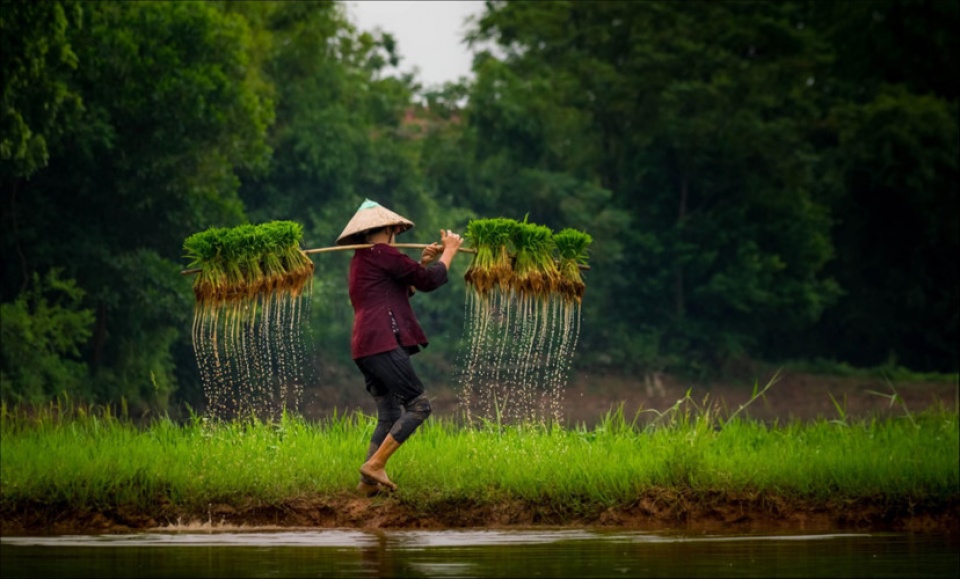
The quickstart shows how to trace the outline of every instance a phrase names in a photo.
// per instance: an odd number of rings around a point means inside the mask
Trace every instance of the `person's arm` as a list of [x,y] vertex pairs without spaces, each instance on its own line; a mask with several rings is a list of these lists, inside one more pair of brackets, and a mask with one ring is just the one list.
[[[449,230],[441,230],[441,241],[442,251],[438,259],[444,266],[447,272],[449,272],[452,262],[463,242],[462,236]],[[435,258],[436,252],[440,250],[436,243],[426,247],[420,261],[423,266],[423,260],[428,257],[431,262],[438,258]],[[415,294],[415,289],[412,285],[407,295],[411,296]]]
[[[420,260],[420,265],[425,268],[435,261],[442,252],[443,246],[440,244],[435,242],[423,249]],[[408,295],[412,296],[416,293],[416,289],[413,285],[409,286]]]
[[442,254],[443,247],[440,243],[434,242],[424,248],[420,260],[420,264],[425,267],[437,260],[437,258]]
[[461,236],[449,230],[441,230],[441,243],[443,246],[443,251],[438,260],[444,264],[449,272],[453,260],[463,242],[463,240]]

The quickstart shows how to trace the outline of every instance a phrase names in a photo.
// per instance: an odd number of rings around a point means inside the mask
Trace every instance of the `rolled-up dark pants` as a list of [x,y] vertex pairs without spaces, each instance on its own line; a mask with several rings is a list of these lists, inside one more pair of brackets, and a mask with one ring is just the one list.
[[424,421],[428,418],[432,411],[430,403],[425,394],[423,385],[413,368],[409,353],[401,347],[392,351],[373,355],[354,360],[364,376],[366,388],[377,404],[378,422],[370,441],[367,456],[368,460],[390,433],[399,444],[405,442]]

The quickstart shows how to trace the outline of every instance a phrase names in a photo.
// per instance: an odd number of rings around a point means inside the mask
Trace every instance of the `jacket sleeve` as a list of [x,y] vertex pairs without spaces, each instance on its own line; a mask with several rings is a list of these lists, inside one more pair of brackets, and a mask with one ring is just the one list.
[[447,267],[441,262],[437,262],[428,267],[424,267],[405,254],[390,246],[383,246],[387,249],[382,253],[384,269],[395,279],[408,286],[412,286],[421,291],[429,292],[447,283],[448,279]]

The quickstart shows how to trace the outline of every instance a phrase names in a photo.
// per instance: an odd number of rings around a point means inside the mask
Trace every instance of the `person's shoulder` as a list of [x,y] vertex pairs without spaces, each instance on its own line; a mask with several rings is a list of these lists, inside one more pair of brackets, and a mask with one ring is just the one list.
[[375,254],[378,255],[390,256],[405,255],[397,248],[388,244],[384,243],[378,243],[369,249]]

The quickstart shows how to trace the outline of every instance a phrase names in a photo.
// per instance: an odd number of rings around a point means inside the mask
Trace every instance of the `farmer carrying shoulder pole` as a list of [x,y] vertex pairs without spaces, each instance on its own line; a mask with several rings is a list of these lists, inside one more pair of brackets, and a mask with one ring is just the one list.
[[449,230],[441,230],[441,243],[434,243],[424,248],[419,264],[393,246],[396,235],[413,227],[415,223],[370,200],[365,200],[338,238],[337,245],[373,243],[372,247],[356,250],[349,268],[349,294],[355,313],[351,341],[352,357],[363,375],[366,389],[376,403],[378,422],[370,441],[366,461],[360,468],[361,476],[357,491],[368,496],[374,495],[384,487],[393,491],[397,487],[387,476],[385,465],[391,456],[431,414],[431,407],[422,383],[412,366],[410,356],[429,344],[408,300],[416,289],[429,292],[447,283],[449,269],[463,239]]

